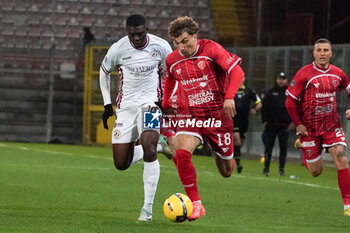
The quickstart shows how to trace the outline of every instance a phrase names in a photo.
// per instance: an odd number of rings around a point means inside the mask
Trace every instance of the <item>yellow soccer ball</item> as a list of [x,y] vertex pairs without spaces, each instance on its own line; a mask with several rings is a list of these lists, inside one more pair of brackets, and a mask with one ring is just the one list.
[[181,193],[173,193],[169,198],[165,200],[165,202],[163,206],[163,210],[165,217],[171,221],[176,222],[183,222],[189,218],[192,213],[193,208],[192,203],[188,196],[185,195]]
[[301,147],[301,143],[299,139],[296,139],[294,146],[296,149],[300,149]]
[[260,158],[260,162],[263,163],[265,162],[265,156],[261,156]]

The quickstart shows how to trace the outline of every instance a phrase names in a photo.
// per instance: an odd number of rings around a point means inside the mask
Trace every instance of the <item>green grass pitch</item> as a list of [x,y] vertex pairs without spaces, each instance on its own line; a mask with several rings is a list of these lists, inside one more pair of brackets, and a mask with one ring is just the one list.
[[[311,177],[302,166],[295,164],[286,164],[286,177],[279,177],[277,163],[272,163],[269,178],[261,175],[262,165],[259,161],[243,160],[244,170],[239,176],[235,171],[232,177],[225,179],[219,175],[212,157],[202,156],[193,156],[193,161],[197,171],[198,186],[203,203],[208,214],[195,222],[172,223],[163,216],[162,206],[166,198],[176,192],[184,192],[173,163],[160,154],[161,174],[153,210],[153,222],[140,223],[136,221],[143,203],[142,162],[137,163],[126,171],[117,171],[113,165],[111,148],[84,146],[13,143],[0,142],[0,233],[18,232],[22,233],[57,232],[61,233],[110,232],[150,232],[154,233],[175,232],[198,232],[203,233],[220,232],[316,232],[350,232],[350,218],[343,216],[343,207],[337,183],[337,173],[335,168],[325,168],[323,174],[317,178]],[[290,179],[289,175],[296,175],[298,179]]]

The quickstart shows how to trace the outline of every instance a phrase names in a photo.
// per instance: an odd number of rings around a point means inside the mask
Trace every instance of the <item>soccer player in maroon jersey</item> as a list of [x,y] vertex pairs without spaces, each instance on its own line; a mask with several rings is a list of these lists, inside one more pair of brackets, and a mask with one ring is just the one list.
[[[344,215],[350,216],[350,172],[345,150],[346,142],[343,129],[340,122],[338,114],[336,110],[336,92],[343,89],[350,101],[350,85],[347,75],[339,68],[330,64],[330,60],[332,56],[332,50],[330,41],[326,39],[320,39],[315,42],[313,52],[314,62],[300,69],[296,74],[287,91],[288,96],[286,101],[286,105],[288,112],[296,126],[296,130],[300,140],[304,163],[310,173],[315,177],[319,176],[322,172],[323,167],[321,153],[323,147],[330,154],[338,171],[338,182],[344,205]],[[350,110],[346,110],[346,117],[350,119]]]
[[[214,153],[219,173],[224,177],[230,177],[234,168],[233,151],[233,119],[235,112],[234,96],[241,84],[244,74],[240,66],[241,58],[226,51],[223,47],[211,40],[198,39],[197,34],[199,30],[198,24],[190,16],[176,18],[169,26],[169,34],[176,48],[174,52],[168,55],[166,60],[167,78],[165,79],[164,96],[162,106],[170,113],[176,113],[177,123],[175,143],[176,153],[174,157],[180,179],[187,194],[193,203],[193,212],[188,221],[195,220],[206,213],[198,193],[195,169],[191,160],[191,156],[197,146],[206,141]],[[177,109],[172,108],[169,100],[177,80],[178,82],[178,90]]]

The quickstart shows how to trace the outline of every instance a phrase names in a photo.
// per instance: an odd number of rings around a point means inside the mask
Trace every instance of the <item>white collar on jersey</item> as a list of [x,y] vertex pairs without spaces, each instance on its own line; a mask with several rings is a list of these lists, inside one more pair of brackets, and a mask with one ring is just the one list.
[[150,41],[150,39],[148,35],[147,36],[147,40],[144,46],[140,48],[136,48],[133,44],[132,41],[129,40],[129,42],[133,48],[138,49],[136,50],[141,50],[147,47]]
[[[197,40],[197,46],[196,51],[189,57],[193,57],[198,51],[199,49],[199,45]],[[186,57],[179,51],[181,50],[178,50],[181,56]]]
[[318,68],[316,64],[314,63],[316,62],[312,62],[313,66],[313,68],[320,72],[325,73],[326,73],[330,70],[331,66],[330,63],[328,69],[325,70]]

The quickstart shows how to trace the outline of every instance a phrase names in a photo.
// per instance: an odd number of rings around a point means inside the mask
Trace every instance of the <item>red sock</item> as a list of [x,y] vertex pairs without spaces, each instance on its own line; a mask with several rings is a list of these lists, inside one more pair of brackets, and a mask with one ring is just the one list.
[[350,205],[350,172],[349,168],[345,168],[345,169],[338,170],[338,183],[341,193],[344,205]]
[[175,165],[176,167],[177,165],[177,157],[175,156],[174,155],[173,159],[172,159]]
[[179,176],[181,181],[188,196],[191,200],[192,201],[196,201],[200,200],[200,198],[198,193],[198,189],[196,181],[196,173],[195,169],[191,160],[191,153],[187,151],[182,149],[178,149],[177,151],[176,149],[176,163]]

